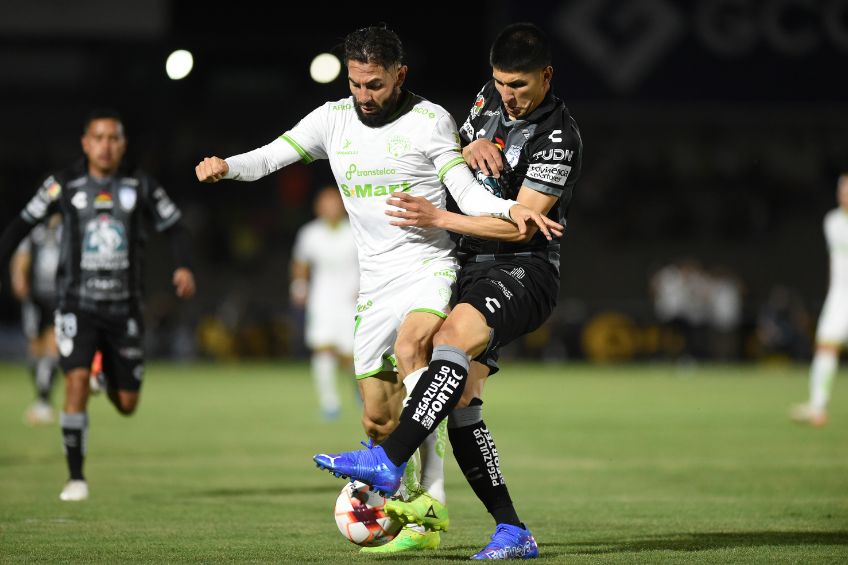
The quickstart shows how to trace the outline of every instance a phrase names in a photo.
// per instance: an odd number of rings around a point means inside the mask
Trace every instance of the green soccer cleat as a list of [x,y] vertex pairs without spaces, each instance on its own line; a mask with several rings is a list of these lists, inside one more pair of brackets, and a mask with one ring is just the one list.
[[419,524],[429,531],[447,531],[449,524],[448,510],[444,505],[424,491],[418,491],[406,502],[399,500],[388,500],[385,506],[385,510],[388,514],[404,524]]
[[440,544],[440,536],[439,532],[429,531],[421,533],[416,531],[409,526],[404,526],[393,540],[381,546],[363,547],[359,553],[381,553],[385,554],[419,550],[433,550],[438,548]]

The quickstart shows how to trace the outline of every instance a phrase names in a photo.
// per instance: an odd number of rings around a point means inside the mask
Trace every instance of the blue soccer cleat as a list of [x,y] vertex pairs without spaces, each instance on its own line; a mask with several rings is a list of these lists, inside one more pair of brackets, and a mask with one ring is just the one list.
[[317,454],[313,458],[319,468],[326,469],[337,477],[348,478],[352,481],[359,481],[371,486],[374,490],[386,497],[394,495],[400,487],[401,480],[406,466],[406,462],[398,466],[392,463],[386,455],[382,447],[378,446],[374,447],[366,445],[367,449],[333,454]]
[[538,557],[538,546],[529,529],[507,524],[498,524],[496,530],[487,546],[470,558],[474,560],[495,560],[518,559],[529,559]]

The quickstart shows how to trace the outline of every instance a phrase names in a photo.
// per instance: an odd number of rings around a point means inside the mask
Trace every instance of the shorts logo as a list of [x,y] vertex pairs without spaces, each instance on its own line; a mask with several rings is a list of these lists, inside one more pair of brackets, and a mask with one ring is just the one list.
[[130,337],[137,337],[139,334],[139,327],[137,321],[133,318],[129,318],[127,321],[127,335]]
[[493,314],[495,313],[495,309],[501,309],[501,304],[496,298],[486,297],[486,308]]
[[72,313],[64,314],[57,311],[55,315],[55,327],[56,339],[60,354],[64,357],[70,356],[74,348],[74,343],[73,339],[77,334],[78,328],[76,315]]
[[509,275],[518,280],[519,280],[523,279],[526,274],[525,270],[521,267],[517,267],[512,269],[512,270],[508,272]]

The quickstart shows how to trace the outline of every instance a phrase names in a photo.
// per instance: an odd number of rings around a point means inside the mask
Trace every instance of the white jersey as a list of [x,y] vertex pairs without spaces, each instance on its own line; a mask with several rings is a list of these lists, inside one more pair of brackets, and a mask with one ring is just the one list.
[[824,231],[830,256],[830,291],[843,291],[848,292],[848,213],[840,208],[829,211],[824,220]]
[[310,269],[309,290],[307,301],[307,310],[347,310],[347,316],[352,326],[359,281],[357,251],[349,221],[343,220],[334,226],[320,219],[315,219],[301,227],[297,234],[293,251],[293,259],[308,264]]
[[308,115],[283,136],[305,159],[328,159],[348,212],[359,252],[363,288],[363,292],[373,290],[372,283],[382,285],[426,260],[439,259],[449,256],[454,246],[446,231],[435,228],[399,228],[391,225],[385,211],[390,208],[386,202],[392,192],[407,192],[427,199],[440,209],[445,207],[445,191],[441,180],[447,170],[456,165],[465,166],[461,156],[455,125],[450,115],[441,107],[409,94],[406,108],[399,109],[404,115],[379,128],[365,127],[356,114],[352,98],[326,103]]
[[462,158],[456,125],[449,113],[441,107],[405,91],[394,120],[380,127],[366,127],[357,116],[352,97],[326,103],[306,116],[293,128],[271,143],[248,153],[227,158],[229,169],[226,177],[238,180],[254,180],[298,160],[308,163],[318,159],[328,159],[348,213],[359,255],[361,293],[386,287],[403,274],[420,268],[423,263],[450,257],[454,246],[447,233],[439,228],[399,227],[390,225],[387,200],[392,192],[405,192],[425,198],[439,208],[445,208],[446,186],[463,212],[472,215],[491,215],[509,219],[509,210],[517,202],[496,197],[478,184]]

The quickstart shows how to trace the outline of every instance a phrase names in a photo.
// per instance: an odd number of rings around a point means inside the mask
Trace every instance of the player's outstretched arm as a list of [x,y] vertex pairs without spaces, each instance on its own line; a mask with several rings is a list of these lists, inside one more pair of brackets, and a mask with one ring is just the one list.
[[387,203],[401,210],[387,210],[385,214],[398,219],[389,223],[396,226],[435,227],[458,233],[496,240],[516,242],[526,241],[533,237],[538,227],[535,223],[537,215],[554,236],[562,237],[564,227],[544,215],[556,202],[555,198],[527,189],[523,189],[519,193],[519,201],[525,203],[512,206],[510,211],[523,221],[525,226],[524,232],[517,223],[495,218],[466,216],[438,208],[424,198],[411,195],[407,193],[394,193]]
[[281,137],[266,145],[245,153],[222,159],[218,157],[207,157],[198,164],[195,169],[197,177],[200,182],[213,183],[223,179],[228,179],[244,181],[252,181],[257,180],[293,163],[299,161],[302,157],[292,145]]
[[207,157],[198,164],[195,169],[196,175],[200,182],[211,183],[217,182],[223,179],[229,171],[229,167],[226,161],[218,157]]

